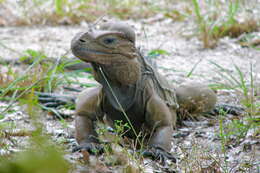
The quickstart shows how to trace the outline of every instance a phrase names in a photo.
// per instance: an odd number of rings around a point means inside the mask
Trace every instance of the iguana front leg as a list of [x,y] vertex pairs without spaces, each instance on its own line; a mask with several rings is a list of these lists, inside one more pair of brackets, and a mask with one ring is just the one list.
[[176,160],[169,152],[171,149],[171,139],[173,131],[173,122],[176,116],[176,115],[175,111],[171,111],[164,101],[155,94],[150,97],[147,103],[147,108],[146,121],[148,125],[148,126],[153,127],[150,129],[154,129],[154,130],[151,137],[149,141],[150,150],[144,151],[145,155],[150,155],[155,159],[160,159],[163,163],[166,158],[176,161]]
[[97,118],[102,116],[101,108],[100,106],[101,102],[102,92],[101,94],[102,87],[99,87],[95,88],[90,88],[85,90],[79,94],[79,96],[76,101],[75,125],[76,131],[76,139],[79,145],[79,146],[74,149],[74,151],[84,149],[90,152],[91,153],[93,153],[93,150],[99,150],[96,152],[101,152],[102,148],[98,145],[99,140],[98,142],[97,134],[95,130],[94,124],[97,119]]

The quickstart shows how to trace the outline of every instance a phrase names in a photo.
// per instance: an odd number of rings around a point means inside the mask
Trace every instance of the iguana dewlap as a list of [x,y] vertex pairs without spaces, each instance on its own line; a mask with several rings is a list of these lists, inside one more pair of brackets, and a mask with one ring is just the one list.
[[[207,87],[199,84],[181,87],[176,89],[148,63],[135,46],[135,32],[130,26],[122,22],[109,22],[104,24],[98,29],[91,29],[86,32],[77,34],[73,39],[71,43],[71,48],[74,55],[83,61],[91,63],[93,69],[94,77],[101,85],[98,87],[81,92],[76,102],[76,137],[79,145],[83,147],[99,141],[95,140],[97,135],[94,129],[94,123],[97,119],[101,119],[105,114],[111,121],[118,120],[123,120],[123,122],[132,124],[134,128],[127,135],[131,137],[135,137],[134,130],[137,133],[142,132],[152,136],[148,140],[149,147],[166,151],[170,151],[171,147],[171,138],[174,127],[176,123],[177,112],[183,112],[184,108],[189,114],[203,112],[212,110],[216,102],[216,96],[214,92]],[[124,110],[130,121],[129,123],[123,112]]]

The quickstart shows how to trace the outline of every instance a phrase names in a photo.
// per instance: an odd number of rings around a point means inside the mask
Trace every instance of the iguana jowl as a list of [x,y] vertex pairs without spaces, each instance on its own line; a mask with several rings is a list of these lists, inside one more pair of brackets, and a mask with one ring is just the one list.
[[[80,33],[75,36],[71,43],[71,48],[74,55],[85,62],[90,62],[93,67],[94,78],[101,84],[98,88],[87,89],[79,94],[76,103],[76,117],[75,121],[76,133],[76,138],[80,147],[90,149],[97,141],[94,123],[97,119],[101,119],[105,114],[111,121],[118,120],[122,120],[127,123],[131,123],[135,129],[130,131],[127,135],[131,137],[135,137],[134,131],[138,134],[141,130],[144,133],[150,133],[151,137],[148,143],[150,149],[155,150],[159,155],[169,157],[167,153],[171,148],[171,138],[176,121],[176,117],[182,112],[197,113],[209,111],[214,108],[216,101],[216,96],[214,92],[207,87],[199,84],[193,85],[182,86],[176,89],[168,83],[166,79],[155,70],[140,53],[135,46],[135,32],[130,26],[122,22],[107,22],[98,29],[91,29],[84,33]],[[127,114],[128,119],[124,116],[123,111]]]

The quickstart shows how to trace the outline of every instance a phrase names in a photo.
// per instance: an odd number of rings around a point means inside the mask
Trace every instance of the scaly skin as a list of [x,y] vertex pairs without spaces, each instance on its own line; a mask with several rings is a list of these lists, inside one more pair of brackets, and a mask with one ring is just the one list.
[[[161,158],[172,158],[169,154],[171,147],[171,138],[176,122],[177,117],[183,112],[191,114],[209,111],[214,108],[216,101],[216,96],[214,92],[207,87],[199,84],[193,84],[181,87],[176,89],[168,83],[166,79],[157,72],[142,56],[135,46],[135,31],[128,25],[121,22],[109,22],[102,25],[100,29],[92,29],[84,33],[80,33],[75,36],[71,43],[71,48],[74,55],[85,62],[89,62],[93,67],[94,78],[101,84],[99,87],[86,90],[80,93],[76,101],[76,117],[75,121],[76,133],[76,138],[79,144],[80,148],[90,149],[94,144],[98,143],[94,126],[96,119],[101,119],[106,114],[111,121],[118,120],[122,120],[126,123],[132,124],[134,130],[129,131],[126,135],[135,139],[135,133],[141,132],[150,135],[146,155],[155,155]],[[123,113],[124,110],[130,121],[130,123]]]

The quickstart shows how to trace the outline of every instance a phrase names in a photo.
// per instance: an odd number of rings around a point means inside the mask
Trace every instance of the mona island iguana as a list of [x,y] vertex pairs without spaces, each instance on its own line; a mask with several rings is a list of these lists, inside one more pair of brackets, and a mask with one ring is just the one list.
[[107,22],[101,25],[99,29],[91,29],[86,32],[78,33],[73,39],[71,43],[71,49],[73,54],[78,58],[85,62],[89,62],[93,68],[94,79],[102,85],[95,88],[85,90],[78,95],[76,102],[76,115],[75,119],[76,139],[80,148],[89,150],[96,145],[98,145],[97,136],[94,125],[96,120],[102,119],[104,115],[112,122],[116,120],[121,120],[131,126],[131,130],[125,135],[135,139],[140,132],[149,136],[148,147],[147,151],[160,157],[165,157],[172,158],[169,154],[171,147],[171,138],[176,122],[177,116],[181,116],[185,112],[191,114],[206,112],[211,111],[214,107],[216,103],[216,96],[214,92],[206,86],[199,84],[195,84],[183,86],[176,88],[168,83],[166,79],[157,72],[147,61],[135,46],[135,32],[130,26],[122,22]]
[[176,87],[172,85],[161,75],[157,71],[143,56],[135,44],[135,32],[128,24],[121,22],[106,22],[97,29],[92,28],[85,32],[79,33],[75,36],[71,42],[71,48],[72,52],[75,56],[83,61],[91,64],[93,71],[94,78],[100,85],[94,88],[89,88],[81,92],[76,99],[75,121],[76,135],[76,139],[79,145],[77,149],[84,149],[89,151],[100,148],[100,146],[95,129],[95,121],[102,120],[104,116],[111,122],[119,120],[129,124],[131,128],[125,135],[131,138],[136,138],[140,132],[147,136],[147,149],[145,153],[152,156],[165,159],[174,159],[169,152],[171,148],[171,139],[173,131],[176,125],[176,120],[185,114],[194,115],[211,111],[215,106],[217,98],[215,93],[209,88],[201,84],[192,84]]

